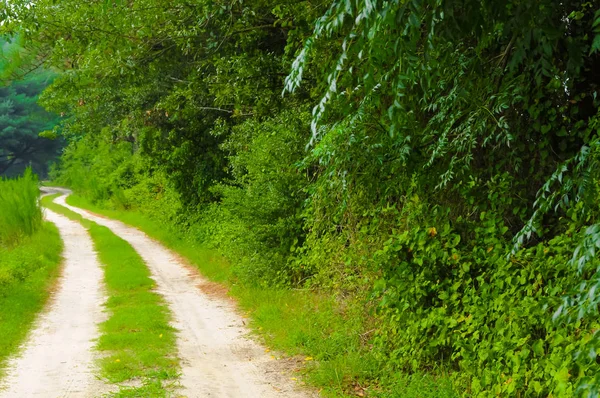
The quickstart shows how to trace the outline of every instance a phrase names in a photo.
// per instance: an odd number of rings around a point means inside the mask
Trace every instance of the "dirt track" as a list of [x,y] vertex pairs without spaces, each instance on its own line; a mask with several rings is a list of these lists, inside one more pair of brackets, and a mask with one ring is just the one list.
[[94,341],[99,335],[98,324],[104,320],[103,305],[105,298],[102,286],[103,274],[96,256],[91,239],[86,231],[79,223],[72,221],[61,215],[45,210],[46,219],[57,225],[64,243],[64,258],[62,274],[47,309],[39,318],[20,355],[10,360],[7,366],[8,374],[5,380],[0,384],[0,388],[5,387],[0,394],[2,398],[51,397],[92,397],[104,390],[104,385],[94,376]]
[[[198,287],[208,283],[176,255],[140,231],[117,221],[98,216],[66,204],[64,194],[54,201],[109,229],[130,243],[147,264],[157,285],[157,292],[165,298],[173,315],[172,326],[178,330],[177,345],[182,371],[176,396],[189,398],[220,397],[241,398],[302,397],[319,396],[315,393],[300,391],[284,363],[274,360],[261,345],[250,338],[241,316],[236,311],[230,298],[205,294]],[[92,375],[93,339],[98,336],[96,326],[102,317],[100,308],[104,299],[101,293],[102,275],[86,231],[80,225],[48,211],[48,219],[58,225],[65,241],[65,274],[50,310],[43,316],[28,342],[22,358],[10,362],[11,373],[5,382],[8,388],[0,398],[37,396],[50,397],[86,397],[101,396],[104,389]],[[52,188],[46,190],[68,194],[66,190]]]

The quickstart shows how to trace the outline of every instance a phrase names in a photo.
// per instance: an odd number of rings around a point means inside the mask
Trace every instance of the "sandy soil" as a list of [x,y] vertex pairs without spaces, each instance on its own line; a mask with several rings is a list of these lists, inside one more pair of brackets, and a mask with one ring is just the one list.
[[299,397],[319,396],[315,393],[299,390],[284,362],[274,360],[261,345],[251,339],[241,317],[236,312],[230,299],[205,294],[197,287],[207,283],[197,273],[192,271],[173,253],[140,231],[117,221],[98,216],[65,203],[65,196],[61,196],[54,201],[101,225],[108,227],[116,234],[131,244],[147,264],[157,285],[157,292],[164,296],[174,317],[172,324],[178,331],[178,354],[181,359],[182,373],[180,380],[180,396],[190,398],[220,397],[243,398]]
[[8,372],[6,379],[0,385],[0,398],[9,398],[42,397],[46,398],[61,397],[89,397],[98,396],[106,387],[94,375],[94,341],[99,335],[98,324],[104,320],[103,307],[105,300],[102,281],[103,274],[93,248],[93,244],[87,232],[81,225],[53,212],[45,210],[46,219],[57,225],[64,243],[64,258],[62,275],[59,279],[58,285],[45,312],[41,314],[18,356],[10,360],[7,366]]

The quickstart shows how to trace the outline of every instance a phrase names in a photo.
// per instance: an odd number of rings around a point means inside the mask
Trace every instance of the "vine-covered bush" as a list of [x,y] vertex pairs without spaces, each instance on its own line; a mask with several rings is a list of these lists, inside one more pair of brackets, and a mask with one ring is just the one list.
[[563,235],[522,251],[510,258],[505,255],[512,249],[500,233],[504,227],[491,217],[484,215],[479,223],[472,223],[475,234],[472,241],[466,242],[452,225],[447,223],[429,227],[417,226],[393,235],[374,257],[383,267],[383,276],[375,285],[381,299],[380,311],[386,325],[381,329],[377,340],[392,362],[405,369],[419,369],[423,364],[450,363],[459,371],[455,375],[459,385],[469,386],[467,393],[472,396],[507,396],[511,395],[569,397],[574,396],[577,382],[595,376],[600,370],[596,356],[575,359],[575,354],[585,349],[600,325],[597,320],[572,322],[554,322],[552,316],[564,294],[578,287],[577,271],[567,264],[578,236]]

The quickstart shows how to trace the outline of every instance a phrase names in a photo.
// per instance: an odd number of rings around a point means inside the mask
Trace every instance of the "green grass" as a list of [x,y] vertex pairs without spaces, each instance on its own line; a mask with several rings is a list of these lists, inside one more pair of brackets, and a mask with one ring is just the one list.
[[18,244],[8,248],[0,246],[0,376],[8,357],[16,352],[19,346],[24,340],[32,326],[37,314],[42,310],[50,295],[51,290],[59,273],[59,265],[61,261],[62,244],[58,231],[52,223],[43,223],[41,227],[30,236],[21,238]]
[[204,248],[196,242],[187,240],[175,231],[157,223],[139,212],[104,209],[91,203],[84,198],[76,195],[67,197],[67,203],[126,223],[142,230],[182,256],[199,269],[204,276],[227,287],[230,295],[236,298],[240,307],[249,318],[251,327],[271,349],[282,351],[287,355],[299,357],[303,363],[300,371],[305,381],[321,390],[323,397],[343,397],[356,396],[357,392],[363,392],[368,396],[391,398],[458,398],[448,377],[439,372],[434,375],[420,375],[390,374],[381,368],[380,363],[361,334],[372,328],[362,323],[359,313],[365,309],[356,307],[342,309],[334,297],[322,292],[268,288],[238,284],[233,277],[229,264],[215,252]]
[[101,325],[101,335],[96,348],[106,355],[99,361],[104,376],[112,383],[137,382],[135,386],[122,387],[115,397],[159,397],[168,396],[171,385],[176,378],[179,371],[179,365],[176,356],[176,340],[175,331],[169,324],[170,314],[162,297],[154,292],[155,283],[150,277],[150,273],[142,259],[130,245],[106,228],[84,219],[80,215],[52,202],[55,195],[43,199],[44,206],[82,223],[89,231],[100,259],[104,267],[105,281],[109,297],[106,307],[110,313],[109,319]]

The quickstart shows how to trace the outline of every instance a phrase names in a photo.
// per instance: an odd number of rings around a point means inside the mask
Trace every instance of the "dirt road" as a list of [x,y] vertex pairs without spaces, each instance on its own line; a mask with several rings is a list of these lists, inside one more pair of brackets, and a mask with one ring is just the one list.
[[0,383],[0,398],[47,397],[93,397],[104,391],[104,387],[94,374],[94,341],[99,335],[98,324],[104,320],[103,307],[105,300],[103,289],[103,274],[87,232],[79,223],[72,221],[61,215],[45,210],[46,219],[57,225],[64,243],[63,270],[58,285],[45,312],[39,318],[20,355],[10,360],[7,366],[8,374],[5,380]]
[[[220,397],[243,398],[269,398],[273,397],[298,398],[319,396],[315,393],[300,391],[283,363],[273,359],[262,346],[249,337],[243,321],[229,298],[204,294],[199,286],[208,283],[176,255],[140,231],[117,221],[98,216],[66,204],[64,195],[55,199],[56,202],[109,229],[132,245],[144,260],[157,284],[157,292],[164,297],[174,318],[172,324],[178,331],[177,345],[182,371],[179,382],[180,386],[174,396],[191,398]],[[9,388],[0,398],[33,396],[56,397],[85,397],[100,396],[89,393],[90,387],[96,383],[89,370],[92,356],[92,339],[97,336],[96,325],[101,317],[99,309],[103,300],[101,293],[101,274],[88,236],[80,225],[48,211],[48,219],[60,226],[67,249],[65,271],[60,290],[51,309],[42,319],[27,345],[24,356],[11,364],[11,376],[5,381]],[[51,192],[69,193],[61,189],[50,189]],[[48,384],[43,391],[34,385]],[[62,373],[63,368],[68,369],[69,378]],[[41,377],[41,381],[30,382]]]

